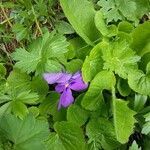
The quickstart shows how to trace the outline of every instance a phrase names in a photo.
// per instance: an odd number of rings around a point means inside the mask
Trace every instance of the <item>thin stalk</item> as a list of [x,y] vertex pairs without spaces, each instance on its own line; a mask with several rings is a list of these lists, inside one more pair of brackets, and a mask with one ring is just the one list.
[[12,24],[10,21],[10,19],[7,15],[2,5],[0,5],[2,11],[4,16],[5,16],[6,20],[7,23],[8,21],[9,26],[12,28],[13,25]]
[[37,18],[35,11],[33,6],[32,5],[32,10],[35,20],[35,22],[39,31],[42,36],[43,34],[38,21]]

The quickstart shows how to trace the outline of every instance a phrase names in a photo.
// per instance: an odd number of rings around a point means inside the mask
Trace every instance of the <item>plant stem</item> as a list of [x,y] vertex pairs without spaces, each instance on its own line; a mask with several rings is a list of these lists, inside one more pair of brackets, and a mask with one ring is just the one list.
[[5,16],[6,20],[4,21],[8,22],[9,25],[12,29],[12,22],[11,24],[10,19],[7,15],[2,5],[0,5],[1,8],[4,16]]
[[34,7],[32,5],[32,8],[33,14],[35,18],[35,22],[39,31],[42,36],[43,34],[38,21],[35,13]]

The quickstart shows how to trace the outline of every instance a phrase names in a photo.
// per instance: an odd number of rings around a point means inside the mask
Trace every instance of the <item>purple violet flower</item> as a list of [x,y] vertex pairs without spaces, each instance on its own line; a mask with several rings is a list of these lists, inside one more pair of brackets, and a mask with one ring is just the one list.
[[60,99],[58,106],[58,110],[59,109],[62,107],[66,107],[73,103],[74,99],[72,95],[72,90],[75,91],[80,91],[86,89],[88,87],[88,83],[84,83],[83,78],[82,80],[82,76],[80,72],[78,72],[72,75],[73,74],[64,73],[60,72],[62,73],[46,73],[44,74],[44,78],[47,82],[49,84],[56,84],[55,89],[57,92],[61,94]]

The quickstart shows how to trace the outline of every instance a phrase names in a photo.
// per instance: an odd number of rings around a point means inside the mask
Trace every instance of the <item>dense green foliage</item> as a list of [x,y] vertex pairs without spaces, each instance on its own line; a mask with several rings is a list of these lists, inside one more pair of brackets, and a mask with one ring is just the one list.
[[[150,146],[150,20],[150,0],[12,0],[4,0],[0,5],[0,150],[100,150],[149,150]],[[72,74],[78,71],[82,71],[83,80],[89,84],[88,89],[81,92],[72,92],[75,99],[74,103],[67,108],[62,108],[58,111],[58,104],[60,96],[55,90],[53,85],[48,85],[43,77],[43,73],[67,72]]]

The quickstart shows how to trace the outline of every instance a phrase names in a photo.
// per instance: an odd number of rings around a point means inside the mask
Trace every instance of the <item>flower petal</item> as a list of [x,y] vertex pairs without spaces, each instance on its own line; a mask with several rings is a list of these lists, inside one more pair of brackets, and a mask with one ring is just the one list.
[[70,79],[72,75],[70,74],[65,73],[61,72],[59,73],[44,73],[44,75],[43,75],[45,80],[46,80],[48,84],[61,83],[65,83]]
[[44,76],[44,78],[47,82],[48,84],[52,84],[57,83],[58,79],[60,79],[63,75],[63,73],[44,73],[43,78]]
[[83,77],[78,77],[80,78],[77,78],[71,81],[69,86],[72,90],[76,91],[80,91],[86,89],[88,87],[88,83],[85,83],[82,78]]
[[65,90],[65,84],[59,84],[55,86],[55,88],[56,92],[61,93]]
[[61,95],[58,107],[58,109],[60,109],[62,105],[62,107],[67,107],[71,104],[73,103],[74,99],[72,95],[72,92],[70,88],[66,88]]
[[57,81],[57,83],[67,83],[70,79],[72,76],[72,75],[67,73],[63,73],[61,77],[61,79],[60,77]]

